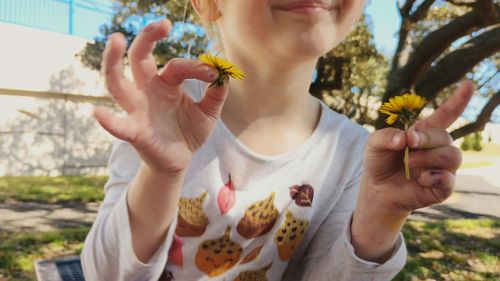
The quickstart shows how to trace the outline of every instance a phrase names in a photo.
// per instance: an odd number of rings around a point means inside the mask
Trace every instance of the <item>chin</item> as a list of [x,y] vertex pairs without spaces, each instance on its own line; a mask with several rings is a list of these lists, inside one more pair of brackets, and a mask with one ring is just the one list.
[[303,40],[297,40],[286,45],[286,53],[299,59],[304,60],[316,59],[322,56],[330,51],[338,45],[342,40],[338,40],[332,41],[331,38],[324,38],[309,39]]

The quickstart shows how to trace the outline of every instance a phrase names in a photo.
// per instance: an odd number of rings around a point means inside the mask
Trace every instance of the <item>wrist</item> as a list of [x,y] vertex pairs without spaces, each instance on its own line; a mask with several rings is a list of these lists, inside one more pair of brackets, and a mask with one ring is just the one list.
[[138,170],[140,174],[147,177],[156,179],[156,181],[164,182],[168,183],[173,184],[181,183],[183,180],[188,168],[181,168],[173,170],[168,170],[158,169],[151,167],[147,164],[143,162]]
[[403,211],[385,206],[382,199],[377,197],[378,195],[373,192],[376,188],[368,185],[366,180],[363,180],[356,207],[352,217],[351,226],[351,242],[358,257],[363,259],[382,263],[389,259],[398,238],[401,230],[410,212]]

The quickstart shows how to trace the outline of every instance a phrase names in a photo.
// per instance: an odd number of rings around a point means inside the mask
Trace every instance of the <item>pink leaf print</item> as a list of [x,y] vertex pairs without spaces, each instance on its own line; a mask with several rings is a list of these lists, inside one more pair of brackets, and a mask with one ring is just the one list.
[[229,211],[234,205],[236,200],[236,192],[234,187],[231,181],[231,177],[229,173],[229,180],[226,184],[222,186],[218,194],[218,205],[222,215],[223,215]]
[[314,195],[314,191],[313,187],[307,184],[302,184],[304,185],[295,185],[291,187],[290,188],[290,195],[292,199],[294,199],[295,202],[298,206],[307,207],[313,206],[312,205]]
[[183,257],[182,248],[183,244],[182,240],[179,236],[175,235],[174,234],[173,242],[170,248],[168,256],[168,260],[172,263],[181,267],[183,266]]

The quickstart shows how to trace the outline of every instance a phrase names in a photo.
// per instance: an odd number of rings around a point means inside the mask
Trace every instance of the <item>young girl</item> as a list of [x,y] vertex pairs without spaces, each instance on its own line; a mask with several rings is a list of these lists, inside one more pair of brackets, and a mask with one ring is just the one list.
[[[315,280],[390,280],[405,265],[406,251],[400,229],[412,210],[443,201],[452,193],[454,174],[460,163],[460,151],[452,146],[452,141],[445,129],[461,114],[472,93],[471,83],[465,83],[440,109],[405,132],[392,127],[369,134],[363,128],[331,110],[308,92],[317,59],[342,41],[358,19],[364,4],[364,0],[191,0],[195,10],[216,31],[224,57],[245,71],[244,81],[234,80],[222,87],[206,87],[218,78],[218,71],[197,60],[174,59],[158,72],[152,52],[156,41],[166,37],[171,25],[167,20],[148,25],[133,42],[128,54],[135,82],[124,79],[122,58],[126,48],[123,36],[115,33],[108,41],[103,61],[108,88],[118,105],[126,111],[126,116],[118,117],[105,108],[97,108],[94,115],[107,131],[119,139],[114,145],[109,163],[110,177],[105,187],[106,195],[82,253],[82,266],[87,280]],[[410,145],[411,180],[406,180],[402,162],[402,150]]]

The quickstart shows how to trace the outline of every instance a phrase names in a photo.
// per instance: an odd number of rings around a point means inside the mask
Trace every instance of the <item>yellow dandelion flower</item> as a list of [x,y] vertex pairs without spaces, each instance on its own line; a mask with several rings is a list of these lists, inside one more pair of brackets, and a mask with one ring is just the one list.
[[201,54],[198,59],[202,62],[208,65],[217,69],[219,74],[218,78],[210,86],[210,87],[214,86],[218,87],[224,85],[224,83],[228,82],[230,77],[241,80],[245,77],[244,72],[228,61],[219,57],[208,54]]
[[416,120],[417,116],[417,111],[424,107],[426,103],[426,99],[420,96],[413,93],[408,93],[401,96],[397,96],[393,97],[387,102],[385,102],[379,110],[379,112],[389,115],[386,120],[386,123],[390,125],[394,123],[398,120],[404,124],[410,125]]
[[[406,93],[405,95],[392,97],[389,101],[384,103],[379,110],[379,112],[389,115],[387,116],[386,123],[390,125],[394,124],[396,121],[400,121],[404,126],[406,131],[416,120],[418,115],[418,111],[425,106],[426,102],[425,98],[422,97],[413,93]],[[404,167],[405,175],[406,179],[410,179],[409,160],[409,148],[405,146],[404,159]]]

